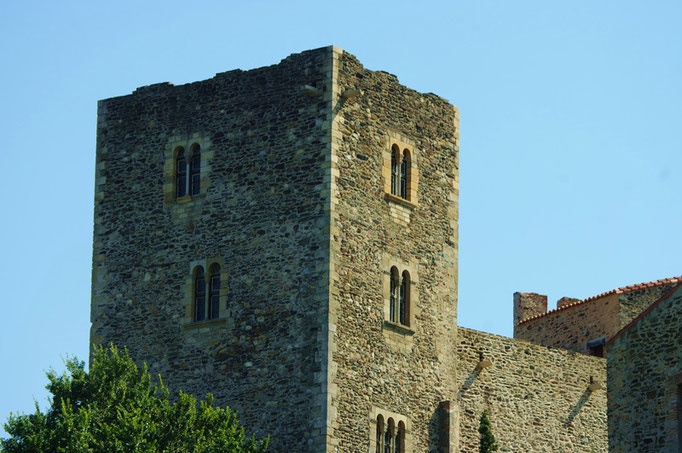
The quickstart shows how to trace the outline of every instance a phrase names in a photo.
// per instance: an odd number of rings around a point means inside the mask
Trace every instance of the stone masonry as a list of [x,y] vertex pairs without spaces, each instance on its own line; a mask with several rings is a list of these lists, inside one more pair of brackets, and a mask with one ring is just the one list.
[[610,338],[679,282],[682,278],[674,277],[644,284],[627,286],[579,301],[568,303],[563,298],[557,309],[547,312],[545,302],[545,312],[536,310],[524,316],[517,316],[517,294],[526,295],[533,293],[516,293],[514,301],[515,315],[514,338],[525,340],[548,346],[559,347],[583,353],[587,352],[588,341],[603,340]]
[[[357,97],[336,105],[332,133],[332,161],[335,165],[332,205],[332,274],[330,302],[333,334],[331,340],[330,405],[336,416],[331,428],[341,451],[358,452],[367,450],[367,441],[374,436],[368,416],[373,409],[408,415],[412,426],[407,451],[432,451],[439,443],[438,404],[455,396],[458,178],[458,110],[436,95],[418,93],[399,84],[396,77],[388,73],[367,71],[351,54],[334,53],[339,76],[335,84],[341,92],[360,93]],[[412,187],[419,195],[408,201],[389,196],[384,181],[390,161],[390,142],[412,144],[412,166],[419,168],[419,178]],[[388,292],[388,274],[392,264],[409,270],[413,281],[410,327],[387,323],[385,303]]]
[[677,453],[682,449],[682,287],[678,284],[673,290],[651,306],[607,343],[609,396],[608,401],[609,450],[616,453],[635,452],[652,452]]
[[458,331],[459,338],[458,357],[458,391],[457,402],[460,408],[460,452],[478,452],[479,440],[478,428],[480,416],[484,409],[489,409],[492,428],[501,452],[607,452],[606,407],[606,360],[556,348],[551,348],[460,327]]
[[[171,388],[202,396],[211,391],[217,404],[233,407],[250,433],[271,436],[271,452],[384,453],[388,442],[402,452],[477,452],[479,416],[487,408],[502,452],[602,452],[607,450],[605,359],[583,355],[588,341],[615,334],[679,282],[680,278],[623,288],[582,301],[562,298],[558,309],[547,312],[547,296],[530,293],[514,294],[515,335],[520,341],[457,327],[459,152],[459,111],[445,99],[406,88],[390,73],[366,70],[354,56],[332,46],[291,55],[275,66],[217,74],[213,79],[177,86],[166,82],[139,88],[132,94],[100,101],[98,108],[91,320],[91,343],[123,345]],[[639,329],[673,318],[657,314],[662,303],[613,344],[625,355]],[[614,396],[629,372],[619,372]],[[641,387],[647,398],[654,399],[661,393]],[[667,340],[680,332],[660,327]]]
[[[98,112],[91,342],[127,346],[136,360],[148,362],[151,372],[161,374],[169,387],[200,395],[213,392],[217,403],[238,409],[241,421],[258,435],[272,435],[272,451],[363,451],[374,437],[371,414],[394,413],[408,421],[407,451],[428,451],[451,439],[439,435],[438,407],[455,395],[458,158],[457,149],[457,110],[442,98],[405,89],[390,73],[367,71],[354,57],[333,46],[290,56],[272,67],[222,73],[209,80],[178,86],[166,83],[139,88],[133,94],[100,101]],[[385,159],[393,139],[410,147],[412,153],[411,202],[385,194]],[[404,327],[387,321],[385,276],[393,264],[411,272],[410,324]],[[195,269],[220,266],[219,317],[195,322],[193,299]],[[178,149],[201,149],[200,192],[176,198],[176,167]]]
[[[212,391],[217,403],[238,409],[241,421],[258,435],[272,434],[272,451],[323,451],[327,436],[329,245],[331,182],[330,124],[333,68],[330,48],[291,56],[275,66],[247,71],[230,71],[205,81],[179,86],[159,84],[141,88],[131,95],[100,101],[98,114],[91,342],[126,345],[136,360],[148,362],[152,374],[160,373],[168,386],[201,396]],[[221,303],[219,320],[192,322],[192,268],[213,261],[221,263]],[[174,199],[173,181],[173,150],[178,143],[202,144],[201,193],[190,198]],[[315,96],[302,88],[307,85],[315,89]]]

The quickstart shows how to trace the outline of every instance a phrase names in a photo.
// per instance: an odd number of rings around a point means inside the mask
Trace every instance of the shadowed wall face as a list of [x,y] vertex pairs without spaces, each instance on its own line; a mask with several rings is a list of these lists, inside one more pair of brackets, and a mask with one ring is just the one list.
[[677,452],[682,446],[680,442],[680,391],[682,384],[682,289],[678,288],[671,295],[657,303],[652,309],[607,345],[609,399],[608,414],[610,451],[618,452],[647,451]]
[[[290,56],[277,65],[248,71],[233,70],[208,80],[180,86],[161,84],[140,88],[134,94],[100,101],[98,118],[95,223],[94,231],[91,342],[127,346],[136,360],[148,362],[152,374],[160,373],[171,389],[181,389],[200,397],[211,391],[219,405],[228,404],[239,412],[241,422],[260,435],[272,435],[272,450],[319,451],[325,443],[329,257],[329,123],[331,112],[331,49],[325,48]],[[182,148],[188,163],[196,150],[201,156],[184,174],[178,164]],[[206,277],[203,297],[196,288],[200,268]],[[213,302],[197,312],[196,300]],[[212,270],[219,269],[219,279],[208,280]],[[190,189],[176,187],[192,179]]]

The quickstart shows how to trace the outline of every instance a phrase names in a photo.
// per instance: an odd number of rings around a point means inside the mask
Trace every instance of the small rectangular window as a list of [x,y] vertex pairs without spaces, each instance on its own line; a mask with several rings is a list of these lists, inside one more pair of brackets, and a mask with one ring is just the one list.
[[201,176],[200,172],[201,162],[201,157],[197,148],[191,158],[190,167],[190,195],[198,195],[200,192],[200,188]]
[[184,152],[177,157],[176,163],[176,197],[180,198],[187,194],[187,165],[186,161],[184,157]]
[[604,347],[606,340],[605,336],[600,338],[591,340],[586,343],[586,353],[589,355],[605,358]]
[[212,275],[210,281],[210,287],[209,292],[210,296],[209,305],[209,319],[213,319],[218,318],[219,314],[219,307],[220,285],[220,275]]
[[205,310],[206,292],[204,276],[202,271],[201,275],[196,277],[195,284],[195,313],[196,321],[204,320],[205,316]]

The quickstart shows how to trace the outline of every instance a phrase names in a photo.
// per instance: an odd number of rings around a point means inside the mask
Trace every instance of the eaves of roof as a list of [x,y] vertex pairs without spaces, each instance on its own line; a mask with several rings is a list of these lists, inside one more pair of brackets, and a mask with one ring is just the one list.
[[644,283],[630,285],[611,290],[570,304],[565,305],[538,315],[530,317],[518,322],[518,325],[524,324],[530,321],[561,311],[580,305],[597,300],[609,295],[627,293],[639,290],[646,289],[669,284],[682,283],[682,276],[677,276]]

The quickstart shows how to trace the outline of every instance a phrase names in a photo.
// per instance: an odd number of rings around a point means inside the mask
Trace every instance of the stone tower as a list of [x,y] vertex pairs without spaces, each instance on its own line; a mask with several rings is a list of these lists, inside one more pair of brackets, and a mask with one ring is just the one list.
[[138,88],[133,94],[100,101],[98,111],[91,342],[126,345],[136,360],[143,361],[171,387],[198,395],[213,392],[217,402],[237,409],[248,430],[271,435],[271,451],[314,452],[376,452],[378,441],[396,444],[404,451],[454,451],[457,434],[452,401],[456,394],[456,331],[458,182],[458,110],[439,96],[418,93],[399,84],[394,75],[366,70],[355,57],[333,46],[292,55],[275,66],[222,73],[209,80],[178,86],[167,83]]

